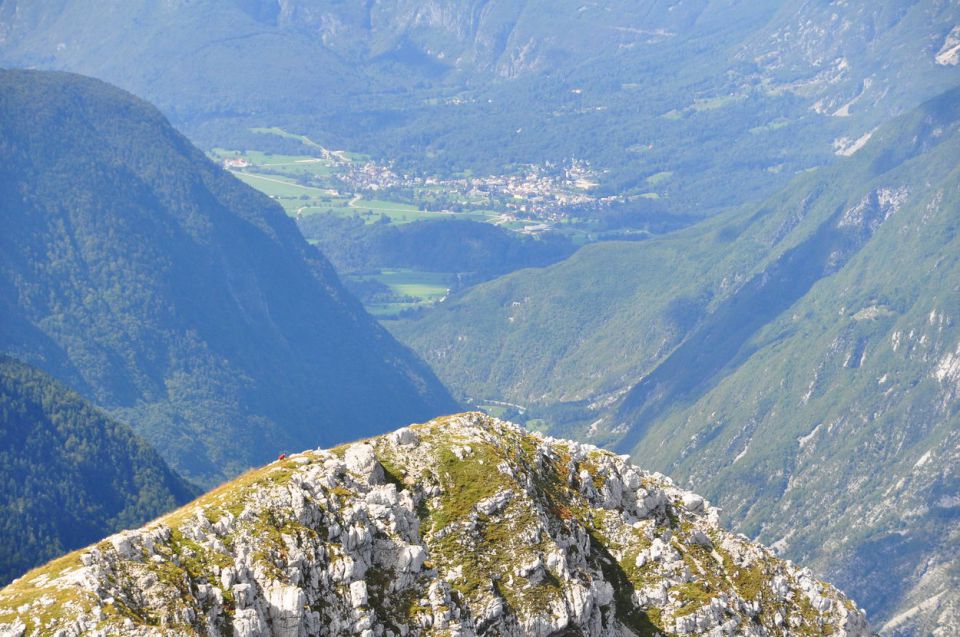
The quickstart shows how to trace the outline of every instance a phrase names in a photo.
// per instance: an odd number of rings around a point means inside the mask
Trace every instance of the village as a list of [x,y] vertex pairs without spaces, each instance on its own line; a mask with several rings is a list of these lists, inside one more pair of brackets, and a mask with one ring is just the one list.
[[597,174],[587,161],[574,159],[562,166],[550,163],[522,165],[516,173],[507,175],[467,176],[448,178],[415,176],[396,172],[392,163],[365,162],[348,164],[337,176],[346,191],[376,193],[382,197],[389,193],[390,197],[404,199],[424,210],[446,210],[456,212],[471,210],[492,210],[511,214],[516,217],[547,222],[561,220],[620,201],[622,197],[597,197],[589,192],[597,187]]
[[253,150],[239,151],[216,149],[210,155],[238,177],[277,200],[296,219],[322,212],[362,216],[368,223],[385,217],[395,224],[450,215],[467,220],[483,220],[522,234],[535,235],[554,229],[559,225],[595,218],[598,211],[626,201],[627,195],[599,195],[602,174],[586,160],[574,158],[565,161],[522,164],[509,167],[501,174],[476,175],[468,172],[439,175],[415,173],[391,160],[384,161],[345,151],[331,151],[306,138],[304,143],[319,154],[282,155]]

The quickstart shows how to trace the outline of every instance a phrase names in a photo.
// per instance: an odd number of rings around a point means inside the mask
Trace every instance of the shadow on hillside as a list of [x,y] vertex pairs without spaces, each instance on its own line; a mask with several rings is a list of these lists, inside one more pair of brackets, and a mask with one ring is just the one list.
[[751,337],[805,295],[817,281],[839,270],[868,240],[879,225],[884,213],[874,192],[860,204],[866,207],[861,223],[855,225],[841,224],[845,209],[841,206],[806,240],[783,254],[777,261],[755,276],[704,320],[678,348],[627,393],[618,410],[619,419],[632,425],[616,446],[620,453],[630,453],[643,438],[651,424],[670,407],[679,403],[692,403],[708,392],[718,381],[721,370],[748,358],[740,353]]

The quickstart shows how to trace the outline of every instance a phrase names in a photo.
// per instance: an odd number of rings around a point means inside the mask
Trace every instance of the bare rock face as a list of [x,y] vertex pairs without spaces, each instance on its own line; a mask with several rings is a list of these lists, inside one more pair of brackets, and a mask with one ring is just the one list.
[[770,551],[718,527],[718,511],[697,495],[676,488],[668,478],[633,467],[626,458],[586,445],[543,437],[480,414],[464,414],[417,425],[366,442],[298,454],[248,474],[140,530],[127,531],[37,569],[0,591],[0,635],[222,635],[253,636],[360,635],[364,637],[404,637],[412,635],[711,635],[829,635],[856,637],[870,635],[863,615],[848,598],[807,571],[775,558]]

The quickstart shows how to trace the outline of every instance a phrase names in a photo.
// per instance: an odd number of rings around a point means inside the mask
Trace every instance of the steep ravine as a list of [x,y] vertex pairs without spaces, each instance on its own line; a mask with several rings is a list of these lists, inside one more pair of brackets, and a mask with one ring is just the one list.
[[851,601],[807,570],[778,559],[767,549],[719,528],[718,511],[695,494],[676,488],[668,478],[631,466],[626,458],[587,445],[543,437],[480,414],[464,414],[415,425],[364,442],[297,454],[247,474],[142,529],[120,533],[31,572],[0,592],[0,635],[358,635],[369,637],[420,635],[869,635],[864,617]]

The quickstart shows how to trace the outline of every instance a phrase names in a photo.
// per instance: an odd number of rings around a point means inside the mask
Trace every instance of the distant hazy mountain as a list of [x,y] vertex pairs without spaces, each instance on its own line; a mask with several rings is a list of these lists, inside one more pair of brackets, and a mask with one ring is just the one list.
[[375,323],[343,288],[326,259],[307,243],[280,207],[211,163],[148,104],[99,81],[62,73],[5,71],[0,72],[0,145],[5,159],[0,171],[0,289],[0,347],[32,361],[131,424],[186,476],[209,483],[261,462],[288,448],[321,445],[372,434],[390,425],[450,411],[456,406],[426,366]]
[[199,491],[176,475],[153,449],[123,424],[118,423],[43,372],[4,356],[0,356],[0,539],[0,582],[6,583],[32,567],[119,530],[140,525],[192,499]]
[[786,182],[796,171],[824,163],[879,123],[956,84],[960,75],[950,38],[960,19],[957,3],[934,0],[847,2],[605,0],[591,3],[569,0],[382,0],[355,2],[288,0],[204,0],[181,2],[62,0],[0,1],[0,64],[78,71],[104,79],[151,100],[199,143],[253,147],[264,140],[248,132],[250,126],[283,125],[330,145],[401,160],[408,167],[441,172],[467,167],[494,172],[516,163],[585,158],[604,170],[604,187],[617,192],[643,187],[645,178],[664,171],[674,175],[662,188],[667,208],[682,214],[701,213],[748,200]]
[[884,622],[916,606],[920,608],[890,627],[891,634],[922,634],[943,617],[957,617],[957,575],[960,472],[957,369],[960,311],[958,217],[960,206],[960,90],[954,90],[877,130],[859,152],[829,168],[806,175],[760,206],[731,212],[664,238],[639,243],[590,245],[562,263],[540,270],[522,271],[478,287],[427,312],[422,320],[397,323],[395,331],[433,363],[441,376],[460,396],[517,403],[547,417],[562,432],[619,447],[716,498],[737,525],[839,581]]

